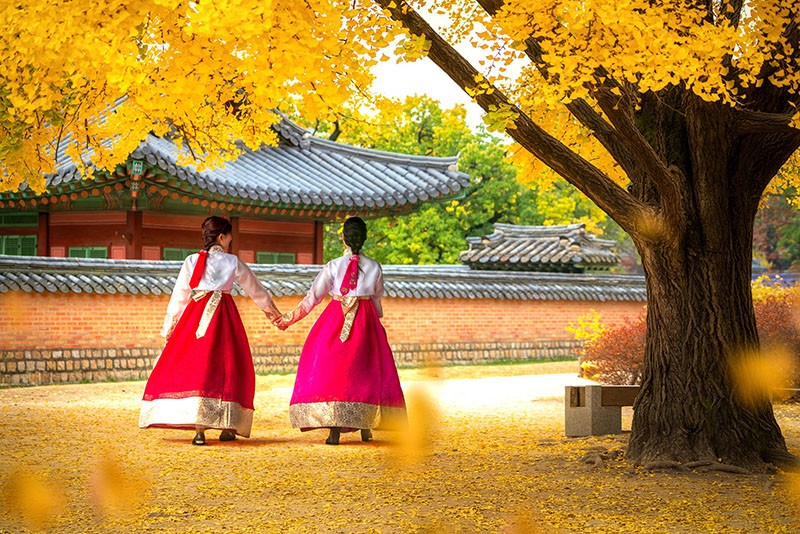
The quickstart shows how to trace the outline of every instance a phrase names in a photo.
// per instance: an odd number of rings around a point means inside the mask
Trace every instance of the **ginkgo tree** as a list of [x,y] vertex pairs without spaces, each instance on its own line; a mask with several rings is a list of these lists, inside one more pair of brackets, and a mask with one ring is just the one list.
[[[800,146],[800,26],[800,5],[794,0],[678,0],[610,2],[603,0],[456,0],[408,4],[395,0],[376,0],[414,35],[425,36],[429,57],[490,114],[490,120],[508,132],[524,150],[519,157],[533,166],[544,164],[579,189],[630,234],[642,257],[648,293],[646,359],[626,456],[636,462],[731,464],[759,471],[768,463],[793,462],[771,408],[767,381],[747,384],[748,396],[742,397],[737,371],[761,360],[750,287],[753,223],[760,199],[782,166]],[[425,8],[447,16],[451,23],[439,33],[415,9]],[[473,66],[453,45],[467,42],[486,54]]]

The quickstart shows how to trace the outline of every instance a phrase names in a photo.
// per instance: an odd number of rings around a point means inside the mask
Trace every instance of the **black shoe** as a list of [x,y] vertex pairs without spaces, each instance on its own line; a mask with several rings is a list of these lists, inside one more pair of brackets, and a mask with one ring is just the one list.
[[194,445],[206,445],[204,432],[197,432],[194,438],[191,443]]
[[325,443],[329,445],[338,445],[340,436],[340,427],[333,427],[330,429],[330,433]]
[[220,433],[219,440],[219,441],[223,442],[228,441],[232,441],[236,439],[236,434],[233,432],[228,430],[224,430]]
[[366,442],[370,441],[374,438],[370,429],[361,429],[361,437],[362,441]]

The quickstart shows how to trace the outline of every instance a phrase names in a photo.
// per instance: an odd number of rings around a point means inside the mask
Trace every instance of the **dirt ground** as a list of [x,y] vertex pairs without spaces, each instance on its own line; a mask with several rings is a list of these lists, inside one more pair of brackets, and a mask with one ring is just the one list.
[[[376,432],[376,440],[362,444],[356,434],[343,435],[340,447],[324,445],[325,431],[302,433],[289,427],[287,411],[294,375],[258,377],[253,437],[221,444],[209,430],[207,447],[190,446],[191,431],[138,430],[137,421],[143,382],[93,384],[0,390],[0,482],[4,501],[0,513],[0,532],[398,532],[496,532],[579,533],[588,532],[771,533],[800,531],[800,485],[793,475],[651,472],[632,467],[614,453],[623,449],[628,435],[570,439],[563,436],[563,380],[574,375],[576,362],[402,370],[401,378],[409,405],[411,429],[405,433]],[[775,409],[791,451],[800,453],[800,406],[779,404]],[[610,459],[597,466],[581,460],[591,450],[607,451]]]

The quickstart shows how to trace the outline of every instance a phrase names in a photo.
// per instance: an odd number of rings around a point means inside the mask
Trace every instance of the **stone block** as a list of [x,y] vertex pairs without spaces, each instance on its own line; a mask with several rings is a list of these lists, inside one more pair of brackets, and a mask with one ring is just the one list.
[[572,437],[611,434],[621,434],[621,406],[602,406],[602,386],[596,385],[588,385],[586,386],[565,386],[565,436]]

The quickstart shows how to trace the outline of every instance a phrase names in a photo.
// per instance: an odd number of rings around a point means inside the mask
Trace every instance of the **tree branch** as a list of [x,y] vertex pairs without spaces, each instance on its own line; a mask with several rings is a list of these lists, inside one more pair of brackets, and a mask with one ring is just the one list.
[[[630,178],[637,174],[638,165],[631,153],[624,144],[611,125],[583,99],[577,99],[565,105],[571,114],[585,127],[591,131],[601,144],[618,163]],[[525,40],[526,48],[525,53],[533,63],[537,65],[542,76],[547,81],[550,77],[547,69],[548,65],[544,62],[540,43],[530,36]],[[494,16],[502,7],[505,0],[477,0],[479,4],[490,16]]]
[[[670,170],[636,126],[631,113],[630,101],[623,96],[614,95],[607,87],[611,82],[600,83],[599,79],[610,80],[610,75],[602,68],[598,73],[598,84],[602,88],[594,91],[594,97],[609,120],[610,124],[586,102],[582,99],[576,100],[566,105],[569,111],[586,127],[593,131],[598,140],[621,166],[632,182],[649,179],[662,199],[661,206],[676,206],[680,204],[679,178],[674,169]],[[544,78],[548,79],[547,66],[542,57],[541,45],[534,39],[529,37],[526,41],[526,53],[531,60],[539,66]],[[492,17],[502,8],[504,0],[476,0]],[[616,85],[624,91],[624,87]]]
[[[654,211],[628,193],[590,163],[579,156],[532,121],[528,115],[512,104],[501,91],[493,87],[491,92],[484,92],[475,96],[475,100],[485,111],[490,112],[494,109],[509,109],[515,113],[512,127],[507,127],[507,133],[523,147],[580,190],[631,234],[643,217],[653,217]],[[390,13],[391,17],[405,26],[412,34],[424,36],[431,44],[428,57],[460,87],[465,90],[475,88],[480,73],[431,28],[424,19],[403,0],[375,0],[379,5]]]
[[616,96],[608,88],[604,87],[595,92],[597,101],[617,131],[625,141],[627,146],[636,156],[636,161],[642,167],[641,171],[652,183],[664,200],[670,204],[675,205],[679,203],[680,194],[678,184],[675,180],[675,174],[668,169],[667,165],[660,157],[635,124],[630,105],[622,106],[625,96]]
[[738,28],[741,18],[744,1],[742,0],[724,0],[720,2],[718,10],[720,16],[730,22],[732,26]]
[[738,135],[761,134],[796,134],[799,130],[789,125],[793,114],[770,113],[738,109],[734,109],[734,116],[736,123],[736,129],[735,133]]

